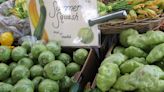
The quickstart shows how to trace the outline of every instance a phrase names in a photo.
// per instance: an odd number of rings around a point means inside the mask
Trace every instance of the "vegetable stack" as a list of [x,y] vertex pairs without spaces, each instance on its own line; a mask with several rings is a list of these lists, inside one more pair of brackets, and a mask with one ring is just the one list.
[[164,1],[162,0],[116,0],[116,1],[112,3],[108,3],[106,6],[104,3],[100,2],[98,2],[99,7],[98,11],[99,10],[100,15],[102,15],[112,12],[120,10],[127,10],[128,12],[127,21],[130,22],[135,21],[139,19],[151,18],[155,18],[159,17],[159,15],[163,13],[164,7],[163,8],[164,4]]
[[99,68],[98,73],[96,77],[96,83],[97,87],[102,91],[97,91],[100,92],[107,92],[105,91],[114,92],[143,92],[164,92],[164,60],[164,50],[164,32],[160,31],[147,31],[147,32],[143,34],[139,34],[136,30],[132,29],[130,29],[123,31],[120,35],[120,42],[122,46],[118,46],[113,49],[113,53],[105,58],[100,67]]
[[81,70],[81,68],[85,62],[88,56],[88,50],[82,48],[78,49],[77,49],[71,53],[67,53],[62,51],[60,44],[56,42],[49,42],[46,44],[42,43],[44,42],[37,41],[37,42],[33,44],[29,41],[24,41],[21,46],[18,46],[12,49],[11,49],[6,46],[0,46],[0,92],[69,92],[69,90],[71,90],[70,92],[74,92],[74,89],[71,87],[75,84],[79,85],[75,79],[74,81],[74,75]]

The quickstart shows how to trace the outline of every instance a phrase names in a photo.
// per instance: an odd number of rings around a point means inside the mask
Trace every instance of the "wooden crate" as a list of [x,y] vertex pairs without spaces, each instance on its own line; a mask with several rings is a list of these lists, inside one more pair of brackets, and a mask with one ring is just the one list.
[[[97,71],[99,61],[98,63],[97,59],[98,60],[95,52],[94,49],[90,48],[84,48],[87,49],[89,53],[87,58],[83,66],[82,66],[80,71],[76,73],[73,77],[74,81],[75,81],[80,84],[80,85],[83,89],[84,87],[87,83],[89,81],[93,81],[93,80],[95,76]],[[67,53],[71,56],[73,57],[73,52],[77,50],[78,49],[80,48],[70,47],[63,47],[62,52],[63,53]]]
[[[113,49],[114,49],[115,46],[118,41],[117,37],[119,36],[115,35],[112,35],[112,37],[110,43],[109,42],[110,46],[109,44],[108,47],[106,54],[105,54],[103,59],[102,60],[108,56],[106,55],[110,55],[111,54]],[[91,80],[93,81],[89,81],[84,85],[87,86],[88,86],[92,89],[96,88],[96,75],[98,71],[98,69],[100,65],[100,64],[99,62],[96,73],[93,79]]]
[[114,34],[119,33],[123,30],[125,30],[131,28],[138,30],[140,32],[144,32],[150,30],[154,30],[159,29],[161,23],[164,19],[164,16],[161,17],[156,19],[148,19],[140,20],[135,22],[129,23],[125,23],[124,20],[114,20],[104,23],[103,23],[99,25],[99,29],[100,29],[102,34]]

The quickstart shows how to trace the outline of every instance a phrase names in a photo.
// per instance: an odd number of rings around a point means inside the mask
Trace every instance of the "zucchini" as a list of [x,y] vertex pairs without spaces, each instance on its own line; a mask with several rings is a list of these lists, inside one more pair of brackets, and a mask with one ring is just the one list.
[[34,36],[38,39],[36,40],[41,40],[41,39],[43,35],[45,22],[46,20],[46,8],[45,8],[43,0],[39,0],[40,8],[40,16],[38,24],[34,32]]

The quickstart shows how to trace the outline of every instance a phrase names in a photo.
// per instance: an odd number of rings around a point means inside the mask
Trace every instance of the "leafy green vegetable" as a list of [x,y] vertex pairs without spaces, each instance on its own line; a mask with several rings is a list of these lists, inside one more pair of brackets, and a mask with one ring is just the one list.
[[112,7],[108,10],[110,11],[113,11],[126,10],[128,11],[132,9],[133,5],[128,3],[128,0],[116,0],[118,1],[107,4],[110,5],[107,7]]
[[103,3],[99,1],[98,2],[98,11],[100,16],[106,15],[108,11],[108,10],[107,6]]
[[11,13],[20,18],[23,19],[28,17],[28,7],[27,9],[28,5],[27,7],[27,1],[25,0],[15,0],[15,4],[14,8],[10,10]]

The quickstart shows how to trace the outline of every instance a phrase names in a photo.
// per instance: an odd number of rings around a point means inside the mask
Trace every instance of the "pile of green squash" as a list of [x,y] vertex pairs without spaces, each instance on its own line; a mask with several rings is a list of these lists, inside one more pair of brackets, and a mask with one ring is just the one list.
[[119,41],[121,45],[118,45],[113,49],[112,54],[107,56],[101,64],[101,65],[98,70],[98,73],[96,77],[96,82],[97,88],[94,88],[100,90],[94,92],[164,92],[164,32],[160,31],[148,31],[145,33],[140,34],[137,30],[131,29],[130,29],[123,31],[119,36]]
[[24,41],[21,46],[13,47],[15,48],[11,49],[5,46],[0,46],[0,92],[74,92],[75,88],[80,87],[76,80],[74,80],[74,75],[78,72],[80,71],[88,56],[88,50],[81,48],[77,49],[71,53],[67,53],[62,51],[61,45],[57,42],[49,42],[46,44],[40,41],[35,42],[37,43],[32,43],[29,41]]

